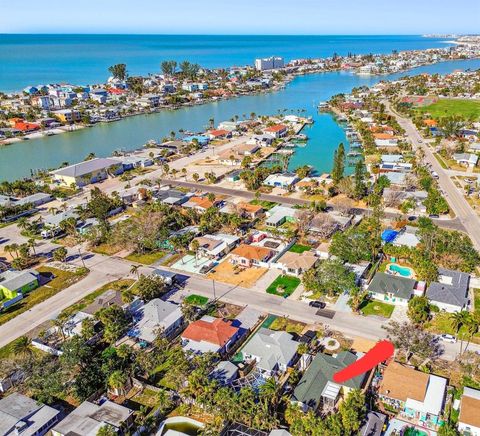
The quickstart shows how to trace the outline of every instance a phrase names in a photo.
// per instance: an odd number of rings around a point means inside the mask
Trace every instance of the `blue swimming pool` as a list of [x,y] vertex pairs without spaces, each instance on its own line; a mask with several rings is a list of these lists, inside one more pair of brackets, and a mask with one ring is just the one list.
[[411,268],[405,267],[403,267],[397,264],[390,264],[388,268],[391,271],[395,273],[397,273],[403,277],[409,277],[413,276],[413,270],[412,272]]

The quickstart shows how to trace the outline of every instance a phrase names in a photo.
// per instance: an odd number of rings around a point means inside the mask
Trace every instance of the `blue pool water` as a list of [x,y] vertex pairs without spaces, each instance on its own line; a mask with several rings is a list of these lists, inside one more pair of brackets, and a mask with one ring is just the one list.
[[401,265],[395,264],[391,264],[388,269],[399,274],[403,277],[410,277],[412,276],[412,272],[410,268],[404,267],[399,266]]

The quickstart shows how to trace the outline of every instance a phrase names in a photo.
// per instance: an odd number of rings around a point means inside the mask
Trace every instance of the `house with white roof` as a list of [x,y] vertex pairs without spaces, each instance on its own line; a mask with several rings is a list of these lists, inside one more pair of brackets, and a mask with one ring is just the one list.
[[289,187],[294,185],[299,179],[295,174],[284,173],[282,174],[271,174],[264,180],[263,184],[268,186],[275,187],[279,187],[284,189],[288,189]]

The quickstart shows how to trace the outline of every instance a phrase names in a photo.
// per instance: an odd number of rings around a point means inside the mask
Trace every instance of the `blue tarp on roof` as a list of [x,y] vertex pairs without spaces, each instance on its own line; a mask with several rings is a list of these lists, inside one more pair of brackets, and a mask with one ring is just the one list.
[[389,243],[393,242],[398,234],[398,232],[391,229],[387,229],[382,233],[381,238],[384,242]]

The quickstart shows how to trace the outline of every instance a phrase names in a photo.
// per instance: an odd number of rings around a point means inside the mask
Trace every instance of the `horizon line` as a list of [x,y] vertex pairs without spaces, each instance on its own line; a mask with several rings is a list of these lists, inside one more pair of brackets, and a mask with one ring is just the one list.
[[62,32],[57,32],[0,32],[0,36],[9,35],[91,35],[114,36],[412,36],[435,35],[457,35],[461,36],[466,35],[475,35],[471,33],[445,32],[404,33],[262,33],[179,33],[164,33],[144,32],[140,33],[136,32],[132,33],[102,32]]

